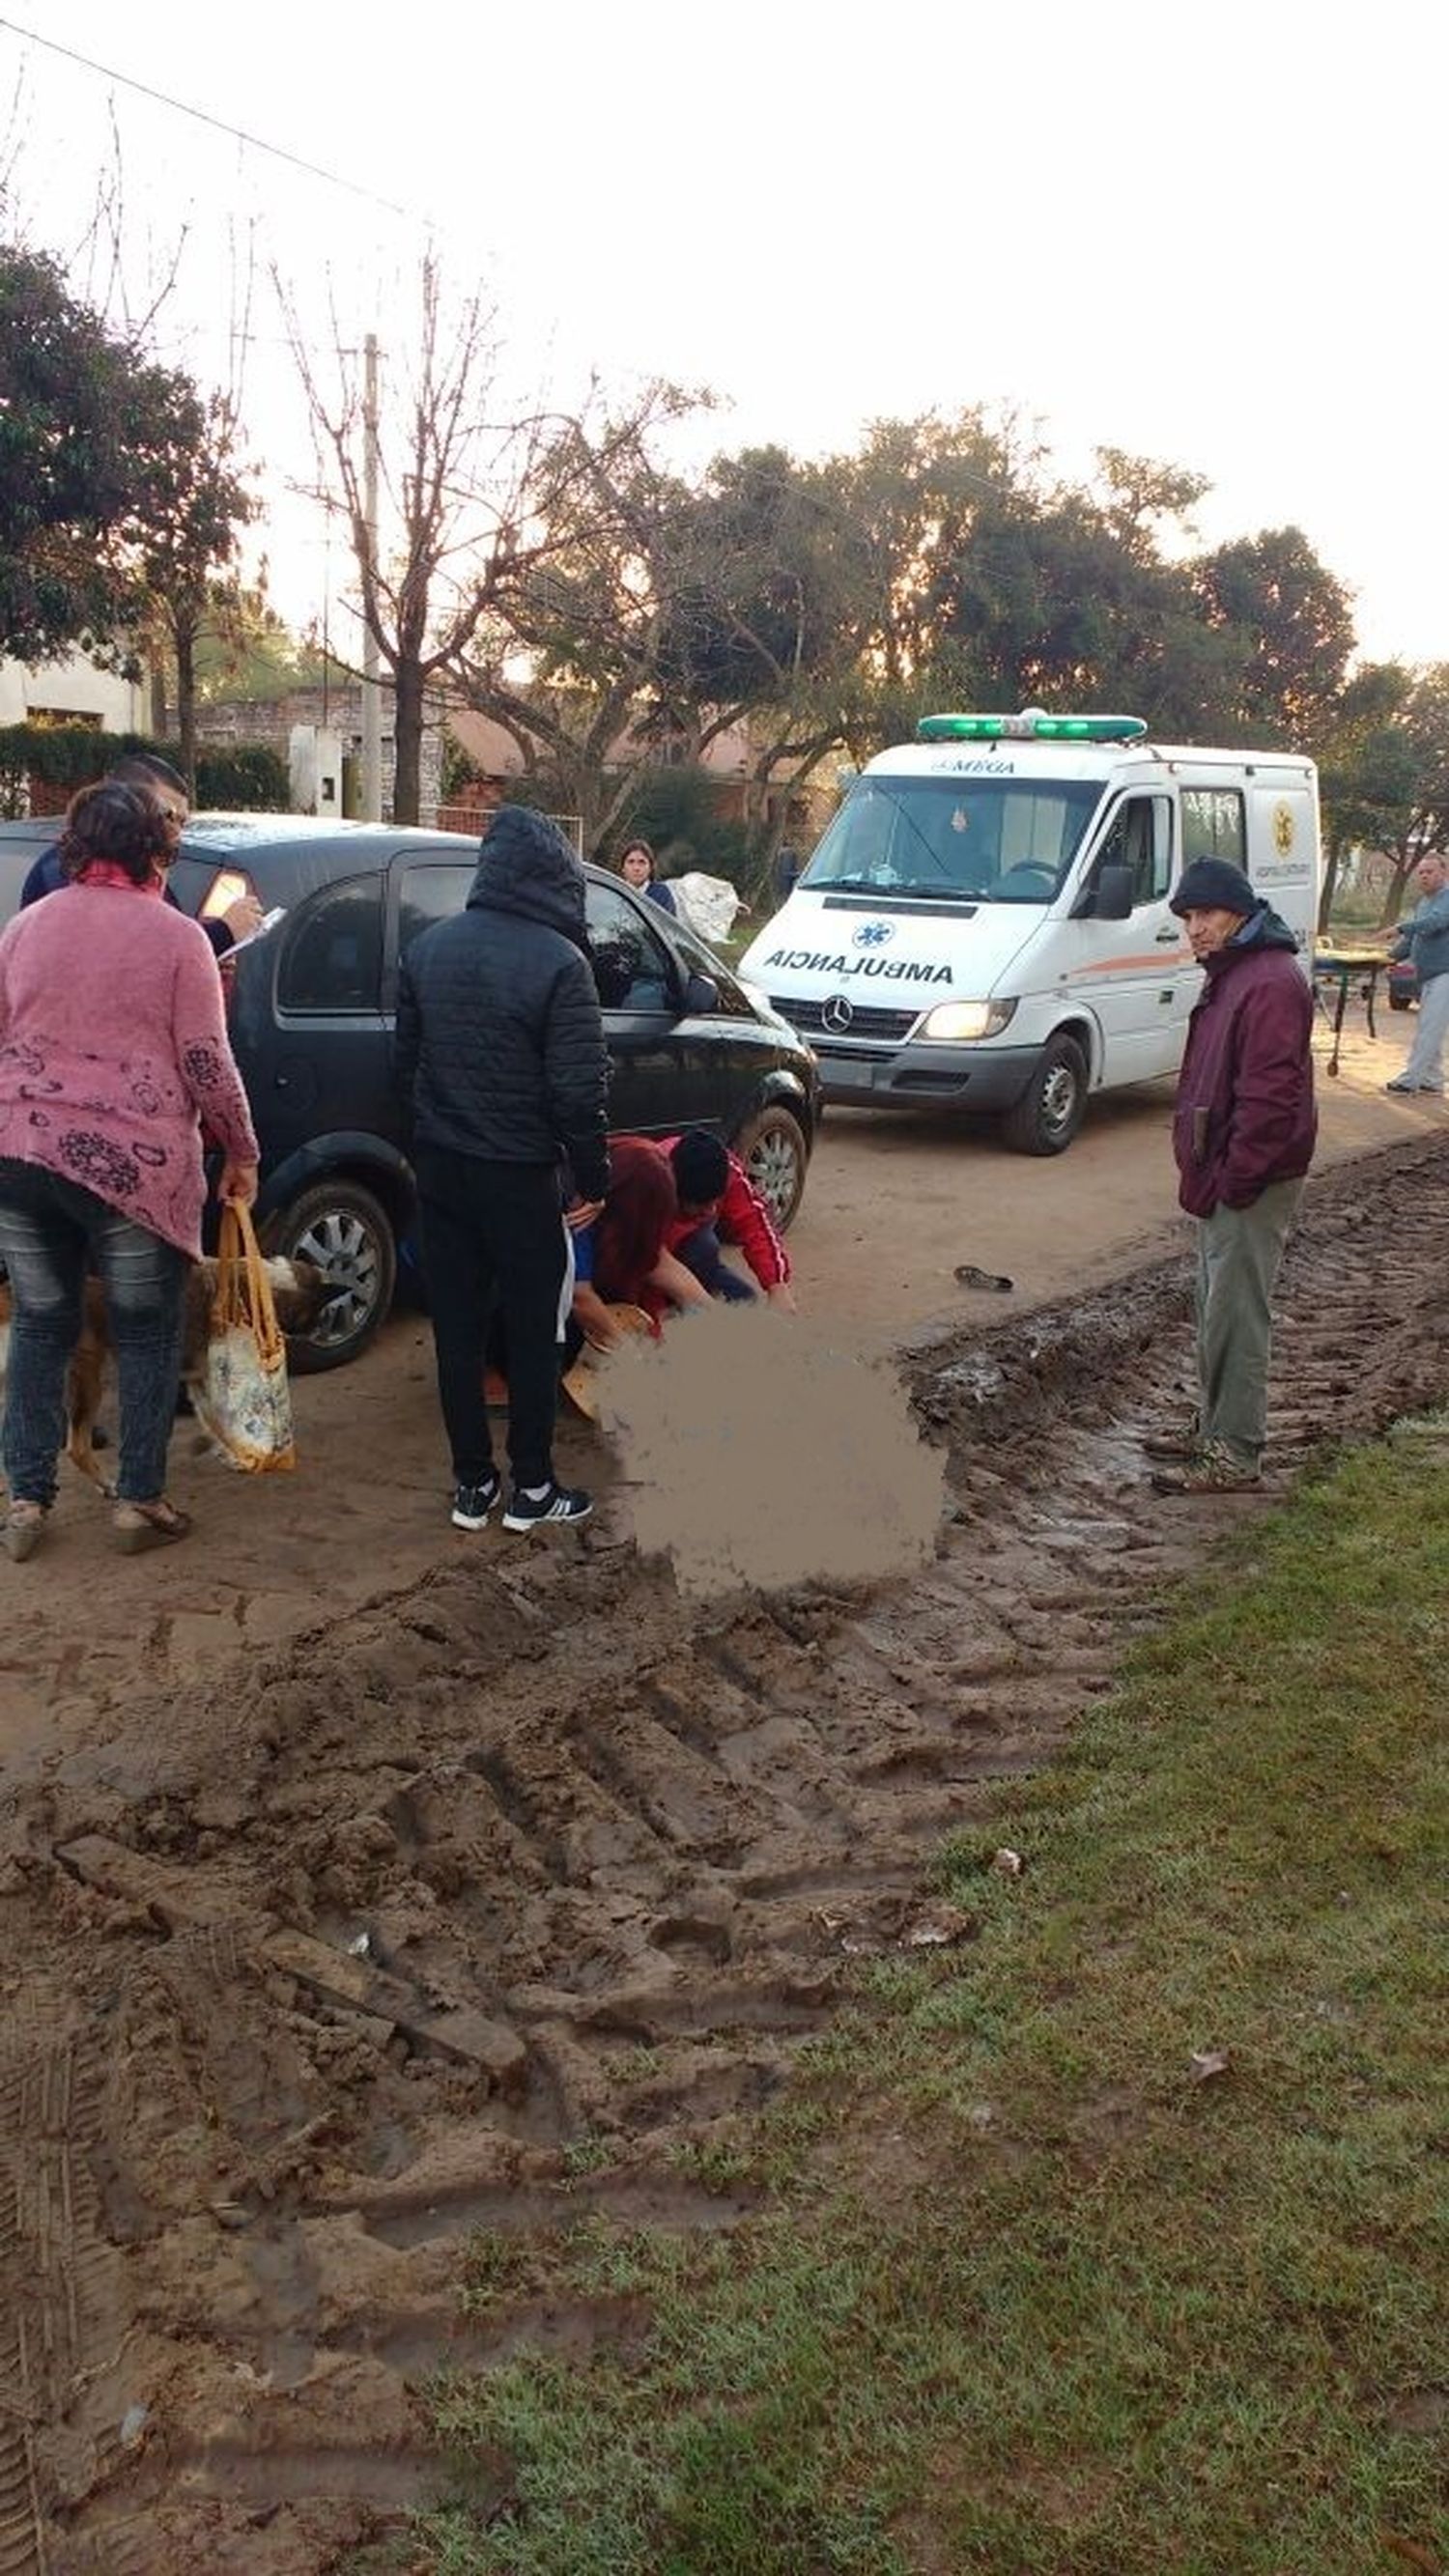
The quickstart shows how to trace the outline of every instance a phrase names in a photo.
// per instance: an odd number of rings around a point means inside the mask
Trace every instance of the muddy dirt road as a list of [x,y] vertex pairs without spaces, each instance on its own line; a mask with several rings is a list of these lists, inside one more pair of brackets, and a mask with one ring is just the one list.
[[[551,1543],[448,1543],[421,1336],[404,1323],[370,1365],[303,1389],[303,1433],[333,1472],[258,1497],[196,1460],[208,1533],[174,1559],[113,1564],[71,1500],[55,1545],[6,1587],[7,1750],[0,1823],[0,2570],[7,2576],[315,2576],[434,2487],[419,2384],[441,2359],[480,2369],[526,2346],[581,2353],[629,2326],[604,2303],[466,2323],[456,2298],[461,2251],[475,2227],[522,2232],[592,2211],[680,2228],[730,2225],[737,2206],[682,2179],[677,2145],[768,2099],[835,2003],[855,1957],[909,1934],[930,1849],[975,1813],[987,1783],[1046,1757],[1168,1578],[1253,1499],[1166,1503],[1151,1493],[1137,1435],[1172,1397],[1184,1345],[1186,1260],[1172,1248],[1056,1303],[973,1297],[956,1330],[910,1359],[915,1410],[945,1469],[945,1505],[927,1565],[915,1578],[684,1602],[665,1562],[640,1558],[622,1485],[592,1530]],[[1317,1178],[1285,1275],[1273,1433],[1280,1481],[1311,1443],[1441,1397],[1449,1367],[1435,1331],[1449,1203],[1440,1120],[1368,1096],[1352,1112],[1406,1140]],[[1001,1229],[948,1248],[1003,1269]],[[979,1150],[983,1200],[1021,1170]],[[1156,1103],[1138,1110],[1153,1165],[1165,1147]]]

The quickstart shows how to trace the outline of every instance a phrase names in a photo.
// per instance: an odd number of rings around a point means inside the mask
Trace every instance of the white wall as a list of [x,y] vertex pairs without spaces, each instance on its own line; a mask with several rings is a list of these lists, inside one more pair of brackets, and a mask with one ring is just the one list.
[[0,658],[0,724],[20,724],[37,714],[67,713],[99,719],[104,731],[119,733],[148,731],[147,693],[143,684],[130,682],[96,668],[79,655],[68,661],[31,667]]

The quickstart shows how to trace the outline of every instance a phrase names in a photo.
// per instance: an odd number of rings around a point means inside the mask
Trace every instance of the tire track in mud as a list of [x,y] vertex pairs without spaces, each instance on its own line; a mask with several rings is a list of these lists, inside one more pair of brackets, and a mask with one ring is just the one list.
[[[1139,1435],[1173,1400],[1187,1345],[1188,1269],[1180,1259],[906,1360],[918,1416],[947,1451],[949,1505],[933,1561],[915,1582],[837,1592],[827,1582],[703,1609],[680,1604],[666,1570],[607,1540],[478,1555],[268,1657],[184,1710],[140,1699],[114,1742],[57,1764],[43,1795],[2,1818],[24,1959],[0,2049],[0,2425],[0,2574],[214,2568],[219,2534],[238,2534],[254,2576],[318,2568],[429,2491],[430,2459],[414,2390],[438,2360],[479,2369],[527,2347],[579,2353],[640,2330],[628,2302],[511,2311],[482,2331],[459,2316],[456,2276],[470,2234],[528,2239],[592,2216],[630,2227],[728,2228],[748,2204],[692,2185],[677,2152],[786,2084],[795,2049],[829,2017],[858,1956],[895,1949],[921,1927],[923,1870],[941,1836],[981,1815],[990,1784],[1048,1759],[1169,1580],[1256,1499],[1165,1500],[1152,1493]],[[1434,1334],[1449,1198],[1449,1154],[1435,1143],[1400,1149],[1317,1184],[1284,1269],[1269,1493],[1308,1448],[1441,1400],[1449,1366]]]

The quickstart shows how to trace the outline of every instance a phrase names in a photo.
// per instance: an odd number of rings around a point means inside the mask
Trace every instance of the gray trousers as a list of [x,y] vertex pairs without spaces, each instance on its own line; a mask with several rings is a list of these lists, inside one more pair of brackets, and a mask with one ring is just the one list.
[[1443,1092],[1445,1083],[1444,1052],[1446,1038],[1449,1034],[1449,972],[1429,978],[1421,985],[1417,1028],[1407,1061],[1398,1079],[1403,1085]]
[[1247,1209],[1220,1207],[1199,1222],[1196,1300],[1199,1432],[1203,1442],[1220,1444],[1239,1465],[1256,1469],[1265,1443],[1268,1371],[1271,1345],[1271,1297],[1286,1241],[1304,1187],[1301,1178],[1271,1183]]

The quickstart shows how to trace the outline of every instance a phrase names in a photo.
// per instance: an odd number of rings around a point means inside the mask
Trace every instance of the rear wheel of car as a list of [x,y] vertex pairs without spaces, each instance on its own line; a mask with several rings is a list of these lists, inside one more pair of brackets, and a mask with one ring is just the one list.
[[334,1294],[311,1331],[288,1342],[291,1367],[300,1375],[336,1368],[355,1359],[373,1338],[391,1305],[396,1276],[396,1248],[390,1217],[372,1193],[356,1183],[341,1180],[316,1184],[269,1221],[264,1233],[267,1251],[291,1258],[300,1256],[316,1264],[334,1286]]
[[1088,1088],[1088,1065],[1082,1049],[1074,1037],[1062,1032],[1047,1044],[1023,1097],[1002,1119],[1002,1135],[1010,1149],[1039,1157],[1062,1153],[1074,1138],[1084,1114]]
[[783,1233],[797,1212],[804,1189],[810,1153],[803,1128],[793,1114],[779,1105],[770,1105],[746,1121],[733,1141],[733,1148],[765,1202],[778,1229]]

